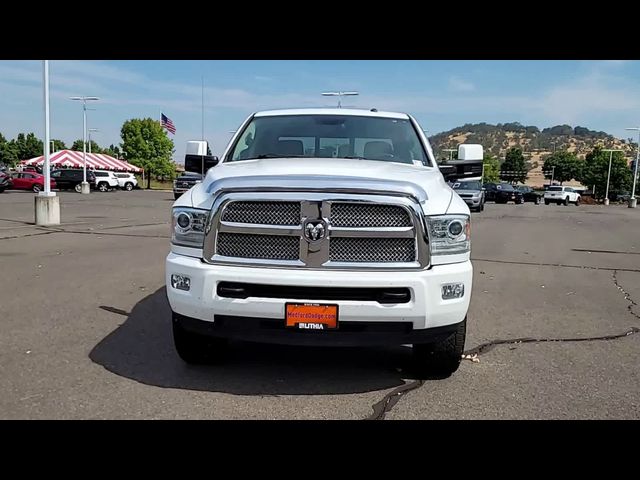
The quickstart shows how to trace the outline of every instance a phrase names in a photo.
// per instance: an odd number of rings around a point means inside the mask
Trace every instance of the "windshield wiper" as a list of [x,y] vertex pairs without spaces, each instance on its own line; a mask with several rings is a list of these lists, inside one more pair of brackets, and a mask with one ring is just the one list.
[[[266,154],[262,154],[258,155],[255,159],[277,158],[300,158],[305,156],[303,155],[283,154],[267,153]],[[253,159],[254,158],[249,158],[249,159]]]

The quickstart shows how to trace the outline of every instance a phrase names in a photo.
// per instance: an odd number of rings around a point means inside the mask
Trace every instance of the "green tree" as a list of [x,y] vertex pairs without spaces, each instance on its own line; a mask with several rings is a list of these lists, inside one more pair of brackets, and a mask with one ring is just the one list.
[[[89,148],[89,144],[88,140],[86,150],[87,152],[91,151],[91,153],[104,153],[104,150],[93,140],[90,142],[91,148]],[[74,141],[73,146],[72,144],[71,150],[76,151],[83,152],[83,143],[82,139],[77,139],[79,140]]]
[[104,149],[103,149],[102,153],[109,155],[115,158],[120,158],[120,148],[111,144],[108,148]]
[[512,147],[506,152],[505,160],[502,165],[500,173],[500,178],[513,183],[520,182],[524,183],[527,177],[528,170],[526,162],[521,149],[516,147]]
[[494,183],[500,181],[500,165],[499,160],[495,157],[488,153],[485,153],[483,160],[484,171],[483,172],[483,182],[487,182]]
[[0,163],[10,167],[13,167],[18,161],[17,149],[14,141],[8,142],[2,134],[0,134]]
[[62,140],[56,139],[52,139],[51,142],[53,142],[53,152],[57,152],[61,150],[66,150],[67,148],[65,144]]
[[[586,186],[591,187],[595,186],[597,198],[604,198],[606,190],[606,186],[609,164],[610,152],[605,152],[598,146],[586,155],[579,181]],[[611,159],[611,169],[609,191],[620,191],[630,189],[633,175],[622,152],[613,152]]]
[[583,162],[577,158],[576,154],[565,151],[557,151],[546,158],[543,165],[543,171],[546,178],[552,179],[561,183],[574,179],[578,179],[581,177]]
[[44,150],[42,141],[36,137],[34,133],[30,133],[26,135],[23,133],[19,133],[16,139],[11,141],[15,147],[15,150],[18,160],[25,160],[43,155]]
[[175,165],[171,159],[174,144],[158,121],[151,118],[143,119],[129,119],[123,125],[121,131],[122,142],[121,147],[125,157],[128,162],[144,169],[147,175],[147,189],[150,189],[150,180],[152,175],[173,178],[175,174]]

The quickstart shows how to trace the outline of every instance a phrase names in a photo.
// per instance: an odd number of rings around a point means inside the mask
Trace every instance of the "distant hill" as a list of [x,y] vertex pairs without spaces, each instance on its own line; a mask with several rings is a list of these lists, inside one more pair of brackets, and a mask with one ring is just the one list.
[[606,148],[619,149],[624,151],[630,161],[636,147],[625,140],[620,140],[605,132],[591,130],[583,126],[558,125],[540,130],[537,126],[526,126],[516,122],[493,125],[485,123],[467,124],[429,137],[434,152],[438,161],[449,158],[449,153],[443,149],[457,149],[458,145],[462,143],[482,144],[486,152],[490,153],[502,161],[507,150],[514,146],[522,149],[526,159],[532,166],[527,183],[538,184],[544,181],[541,168],[545,158],[555,150],[566,150],[576,153],[581,159],[598,144]]

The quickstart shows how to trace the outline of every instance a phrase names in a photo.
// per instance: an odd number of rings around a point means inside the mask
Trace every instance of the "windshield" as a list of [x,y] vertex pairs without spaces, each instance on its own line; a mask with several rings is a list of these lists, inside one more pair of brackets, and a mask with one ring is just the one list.
[[498,187],[498,189],[505,191],[515,191],[514,187],[510,184],[500,184]]
[[481,190],[482,186],[480,182],[470,181],[466,182],[462,182],[456,183],[453,186],[454,189],[459,190]]
[[563,189],[563,187],[559,186],[552,186],[548,188],[548,191],[562,191]]
[[264,158],[319,157],[328,158],[358,158],[411,164],[415,162],[431,165],[410,119],[403,119],[342,115],[284,115],[276,116],[254,117],[240,136],[225,161],[235,161]]

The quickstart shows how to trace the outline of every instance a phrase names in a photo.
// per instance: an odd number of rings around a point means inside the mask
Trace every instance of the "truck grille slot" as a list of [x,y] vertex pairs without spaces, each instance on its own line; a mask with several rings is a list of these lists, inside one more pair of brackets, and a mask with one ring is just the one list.
[[[286,268],[330,269],[413,268],[426,267],[428,260],[425,251],[426,236],[423,232],[419,209],[404,197],[394,198],[390,196],[356,195],[328,192],[325,197],[313,192],[308,200],[288,192],[285,198],[278,198],[279,193],[266,193],[251,192],[245,197],[240,193],[229,193],[233,198],[227,201],[221,200],[221,209],[213,216],[208,239],[209,250],[205,247],[206,261],[259,266],[271,265]],[[324,225],[324,228],[314,230],[312,235],[306,227],[307,223]],[[319,236],[311,237],[319,232]]]
[[239,234],[235,233],[219,232],[217,239],[217,253],[223,256],[241,258],[263,259],[274,260],[297,260],[299,257],[299,238],[291,236],[273,235]]
[[331,261],[338,262],[381,263],[397,263],[412,262],[416,260],[415,243],[414,238],[361,238],[335,237],[330,240],[329,251],[329,257]]
[[222,216],[222,221],[251,224],[276,225],[300,225],[300,202],[280,202],[250,201],[239,201],[230,203],[225,209]]
[[350,203],[333,203],[331,207],[331,222],[333,226],[340,227],[353,227],[357,228],[378,227],[410,227],[412,224],[408,212],[403,208],[398,206],[390,205]]

